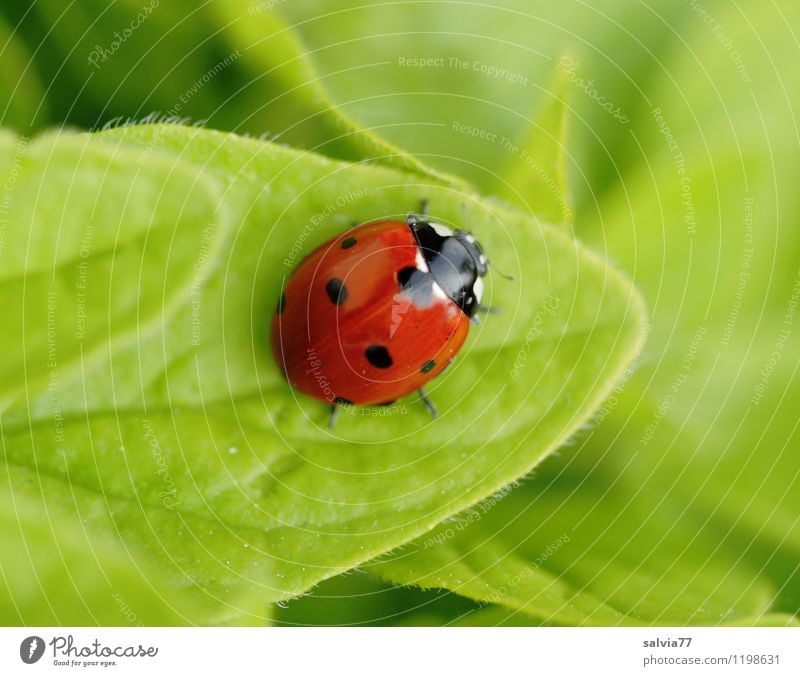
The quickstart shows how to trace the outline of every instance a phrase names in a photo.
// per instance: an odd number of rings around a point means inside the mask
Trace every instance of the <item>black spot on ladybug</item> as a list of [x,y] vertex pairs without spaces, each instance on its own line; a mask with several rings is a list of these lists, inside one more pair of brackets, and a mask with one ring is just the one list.
[[409,266],[401,269],[397,274],[397,278],[399,283],[402,287],[406,287],[409,283],[414,273],[418,271],[416,267]]
[[395,399],[396,400],[392,400],[384,402],[378,403],[377,406],[382,407],[393,405],[397,400]]
[[282,315],[285,309],[286,304],[286,300],[285,293],[282,292],[279,299],[277,306],[276,311],[278,315]]
[[430,360],[423,364],[423,365],[420,370],[423,374],[430,372],[436,365],[435,361],[431,360]]
[[353,405],[353,402],[345,398],[339,397],[335,397],[333,402],[337,405]]
[[348,291],[341,279],[333,278],[326,283],[326,292],[331,302],[338,306],[344,303],[348,296]]
[[357,242],[356,238],[354,237],[347,237],[341,244],[341,248],[344,249],[348,249],[354,246]]
[[370,345],[365,351],[365,355],[370,364],[376,368],[385,369],[391,367],[393,363],[393,361],[386,347],[381,345]]

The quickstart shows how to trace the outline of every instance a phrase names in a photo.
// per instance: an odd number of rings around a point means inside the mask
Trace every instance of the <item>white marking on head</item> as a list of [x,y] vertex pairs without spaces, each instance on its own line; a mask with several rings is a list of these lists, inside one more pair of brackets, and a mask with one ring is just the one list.
[[447,299],[449,298],[446,293],[440,285],[434,279],[432,282],[432,295],[438,298],[443,299]]
[[479,276],[475,281],[473,285],[473,292],[477,303],[480,304],[482,300],[483,290],[484,288],[482,279]]
[[453,236],[453,231],[445,226],[441,224],[433,222],[429,222],[429,225],[433,228],[436,233],[442,237],[449,237]]
[[486,266],[488,263],[488,261],[485,255],[481,254],[479,258],[479,261],[482,266]]

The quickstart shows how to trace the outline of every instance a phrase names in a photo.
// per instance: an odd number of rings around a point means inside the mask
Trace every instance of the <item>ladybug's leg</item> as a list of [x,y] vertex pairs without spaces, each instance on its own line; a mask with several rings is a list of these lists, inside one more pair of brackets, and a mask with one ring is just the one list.
[[422,216],[426,216],[428,212],[428,200],[424,197],[420,202],[419,215]]
[[486,314],[502,314],[502,308],[497,306],[485,306],[481,305],[477,307],[477,311]]
[[423,388],[419,388],[418,392],[423,403],[434,419],[439,417],[438,411],[435,406],[432,402],[428,397]]
[[329,427],[333,428],[334,424],[339,412],[339,409],[344,406],[353,406],[353,402],[345,398],[341,397],[335,397],[331,405],[330,412]]

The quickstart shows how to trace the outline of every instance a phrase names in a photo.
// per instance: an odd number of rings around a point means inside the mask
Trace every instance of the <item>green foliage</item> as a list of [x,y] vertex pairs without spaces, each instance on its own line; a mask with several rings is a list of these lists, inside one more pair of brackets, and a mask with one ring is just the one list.
[[[128,608],[141,623],[263,623],[272,617],[270,602],[311,594],[277,610],[276,622],[292,624],[796,624],[800,603],[797,444],[798,285],[796,71],[797,4],[782,2],[743,10],[720,0],[688,3],[505,0],[498,5],[417,2],[390,4],[205,2],[195,6],[161,3],[141,21],[142,0],[59,2],[0,6],[2,125],[24,134],[63,124],[96,130],[117,118],[152,121],[162,116],[271,139],[273,144],[179,126],[149,125],[94,134],[46,132],[34,141],[0,130],[0,312],[5,320],[0,357],[0,439],[7,477],[0,488],[0,519],[10,536],[1,555],[0,618],[10,623],[125,623]],[[331,434],[323,405],[292,394],[277,372],[268,349],[269,320],[283,279],[307,251],[355,222],[411,211],[423,196],[443,222],[463,226],[462,209],[497,267],[516,276],[515,284],[490,275],[487,301],[505,310],[474,328],[462,355],[431,391],[444,416],[433,424],[412,397],[390,416],[369,409],[342,416]],[[24,575],[27,561],[36,568],[36,585]]]
[[[318,581],[370,559],[410,539],[523,474],[567,438],[601,401],[630,357],[642,327],[642,309],[637,295],[624,279],[559,231],[471,199],[470,226],[489,251],[506,252],[504,267],[519,270],[516,285],[501,280],[489,286],[490,302],[515,309],[476,330],[459,363],[431,389],[444,415],[433,424],[421,406],[410,400],[404,413],[385,419],[343,416],[334,436],[324,426],[326,411],[317,401],[297,400],[279,374],[268,350],[267,329],[300,223],[313,225],[299,255],[347,226],[427,197],[436,216],[453,223],[461,216],[461,196],[387,169],[343,164],[251,140],[172,125],[117,130],[99,136],[63,135],[34,142],[22,159],[9,209],[36,232],[37,223],[57,224],[63,238],[9,239],[11,262],[19,250],[30,254],[6,273],[7,285],[25,285],[26,293],[7,294],[5,315],[21,326],[7,335],[4,426],[5,458],[11,466],[32,469],[52,482],[47,501],[69,502],[97,528],[116,532],[158,562],[173,585],[198,589],[222,602],[243,587],[263,603],[300,594]],[[344,194],[352,200],[347,209],[320,220]],[[75,321],[85,310],[85,337],[78,336]],[[48,200],[32,199],[46,183]],[[29,359],[30,334],[40,341]],[[45,311],[55,283],[55,307]],[[94,239],[84,252],[88,227]]]
[[[581,232],[597,243],[602,238],[610,255],[632,273],[648,300],[654,329],[643,357],[643,368],[630,383],[627,395],[612,416],[604,433],[589,441],[585,457],[588,462],[610,450],[604,463],[612,474],[624,471],[626,481],[687,509],[683,520],[693,520],[701,540],[717,548],[714,558],[729,557],[731,571],[750,568],[753,583],[774,588],[773,610],[796,614],[800,609],[800,544],[796,412],[800,342],[796,321],[800,287],[797,229],[792,227],[798,211],[796,176],[800,168],[795,121],[796,72],[779,66],[790,58],[789,26],[799,18],[797,5],[783,4],[745,16],[726,5],[706,8],[736,49],[726,51],[700,18],[694,18],[688,38],[699,47],[692,57],[677,48],[645,92],[659,112],[679,148],[670,148],[663,126],[652,112],[640,116],[634,131],[647,154],[648,171],[632,172],[626,191],[614,190],[606,197],[601,214],[587,213]],[[676,153],[683,154],[686,174],[679,174]],[[686,218],[693,215],[698,227],[689,229]],[[628,467],[624,457],[636,458]]]
[[519,146],[512,142],[505,147],[508,152],[508,165],[501,171],[493,193],[505,198],[527,212],[539,214],[546,220],[555,224],[561,223],[570,225],[572,221],[572,208],[566,174],[566,155],[568,111],[567,106],[567,81],[563,70],[557,70],[551,90],[542,92],[544,101],[531,124],[532,130]]
[[290,601],[276,608],[274,622],[279,625],[296,626],[320,625],[331,626],[377,626],[396,625],[419,626],[442,626],[452,622],[457,618],[470,616],[480,609],[479,605],[462,596],[442,589],[424,590],[417,587],[401,587],[383,581],[358,569],[322,582],[315,588],[313,593]]
[[[631,272],[648,301],[653,327],[638,368],[598,413],[597,424],[547,477],[526,487],[517,509],[499,510],[437,549],[419,552],[423,539],[378,569],[393,581],[446,587],[482,600],[537,559],[564,532],[572,540],[499,602],[559,622],[791,624],[800,607],[797,453],[796,411],[799,347],[795,324],[799,296],[796,230],[785,226],[797,209],[795,179],[798,169],[794,116],[787,99],[769,94],[782,88],[773,55],[762,53],[746,17],[732,10],[713,13],[744,55],[752,83],[743,82],[741,70],[709,40],[702,20],[693,26],[702,53],[689,56],[680,48],[645,92],[651,105],[632,120],[633,132],[648,154],[622,185],[605,196],[599,207],[585,207],[576,220],[578,231]],[[759,12],[759,29],[776,36],[775,44],[788,50],[783,16]],[[569,601],[591,592],[596,606],[583,610]],[[621,613],[617,619],[602,615],[606,605]],[[708,66],[698,76],[697,60]],[[616,157],[631,155],[617,146]]]
[[399,582],[452,590],[481,602],[490,602],[529,614],[541,621],[563,625],[722,624],[759,616],[769,611],[777,590],[738,562],[734,552],[720,552],[700,520],[700,509],[687,514],[676,504],[659,505],[664,496],[627,486],[623,481],[595,469],[589,474],[574,468],[574,459],[564,462],[549,461],[532,481],[449,522],[369,570]]
[[[447,177],[359,125],[329,100],[299,38],[271,8],[261,3],[238,0],[211,0],[200,5],[134,0],[121,0],[110,5],[102,0],[83,0],[65,8],[60,0],[40,0],[31,11],[17,17],[20,32],[28,37],[45,57],[38,61],[58,109],[55,114],[87,128],[99,128],[133,120],[148,122],[170,119],[193,123],[201,121],[212,127],[271,138],[338,158],[354,161],[369,160],[423,173],[444,182],[460,185],[459,179]],[[153,71],[161,74],[155,83],[152,78]],[[44,115],[35,116],[41,127]]]
[[51,403],[58,394],[61,379],[80,378],[94,361],[125,344],[136,343],[154,323],[184,301],[197,277],[196,264],[203,242],[198,236],[198,224],[203,224],[210,242],[217,228],[215,209],[222,190],[193,168],[156,156],[141,166],[142,152],[88,143],[85,136],[50,136],[32,143],[5,136],[4,164],[8,167],[3,183],[10,187],[4,198],[6,222],[25,224],[25,228],[6,227],[3,240],[0,309],[5,321],[6,337],[0,359],[0,412],[35,401],[41,391]]
[[[158,572],[134,560],[116,543],[84,528],[78,520],[62,516],[55,501],[31,497],[48,482],[34,473],[8,468],[0,494],[0,524],[3,534],[3,547],[0,553],[0,567],[3,573],[0,589],[0,615],[5,625],[45,626],[50,625],[84,626],[93,625],[134,626],[169,626],[195,623],[207,611],[194,599],[165,587]],[[5,483],[6,479],[14,485],[13,493]]]
[[21,42],[0,15],[0,60],[4,64],[0,71],[0,125],[12,127],[21,131],[28,131],[32,126],[32,121],[45,103],[38,78],[25,44]]
[[[350,0],[328,0],[323,10],[316,3],[286,2],[275,7],[297,29],[332,99],[352,117],[434,166],[466,178],[483,193],[495,190],[513,160],[502,139],[523,148],[537,127],[530,115],[548,101],[555,71],[562,57],[571,55],[578,64],[576,75],[630,117],[644,82],[663,70],[658,59],[676,43],[676,34],[694,17],[686,3],[563,0],[556,3],[543,0],[505,0],[489,3],[410,2],[400,11],[390,3],[355,3]],[[607,186],[623,180],[623,168],[637,156],[635,143],[630,140],[629,125],[621,124],[568,77],[570,146],[566,162],[576,202],[591,201]],[[484,136],[471,139],[455,122],[483,132]],[[626,153],[614,152],[616,143],[625,143]],[[536,211],[537,205],[525,192],[526,202]],[[423,59],[439,59],[425,65]]]

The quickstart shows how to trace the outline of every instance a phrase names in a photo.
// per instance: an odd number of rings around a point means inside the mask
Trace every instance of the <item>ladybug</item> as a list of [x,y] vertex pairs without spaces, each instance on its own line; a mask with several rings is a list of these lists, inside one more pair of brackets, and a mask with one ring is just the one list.
[[425,201],[418,214],[409,214],[406,220],[382,220],[358,225],[319,246],[299,264],[284,285],[272,322],[271,339],[274,356],[288,382],[298,390],[331,405],[331,427],[340,405],[387,405],[416,390],[434,418],[438,413],[422,387],[442,372],[451,363],[466,340],[470,324],[476,322],[489,261],[474,236],[462,230],[452,230],[427,218]]

